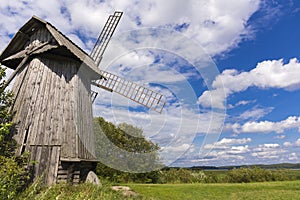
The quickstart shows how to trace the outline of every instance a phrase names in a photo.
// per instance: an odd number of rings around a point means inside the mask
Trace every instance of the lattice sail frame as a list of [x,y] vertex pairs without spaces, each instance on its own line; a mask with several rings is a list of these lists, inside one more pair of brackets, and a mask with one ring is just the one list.
[[110,15],[103,29],[100,34],[94,47],[90,55],[94,60],[97,66],[99,65],[102,59],[102,57],[107,46],[118,24],[122,16],[123,12],[119,12],[117,11],[113,14],[115,15]]
[[102,76],[106,78],[105,79],[101,79],[97,81],[92,83],[94,85],[112,92],[115,92],[138,103],[159,113],[161,113],[163,108],[165,104],[165,101],[163,95],[150,89],[143,86],[141,86],[129,80],[127,80],[109,72],[101,70],[102,74]]
[[[93,81],[92,84],[103,89],[107,90],[111,92],[115,92],[138,103],[159,113],[161,113],[165,104],[164,96],[159,93],[145,87],[137,84],[129,80],[127,80],[116,75],[105,71],[101,70],[103,78],[97,81]],[[122,16],[123,12],[115,11],[114,15],[110,15],[103,29],[100,34],[94,47],[90,55],[92,57],[95,62],[98,67],[100,63],[105,50]],[[91,96],[93,103],[97,95],[97,93],[93,90]]]

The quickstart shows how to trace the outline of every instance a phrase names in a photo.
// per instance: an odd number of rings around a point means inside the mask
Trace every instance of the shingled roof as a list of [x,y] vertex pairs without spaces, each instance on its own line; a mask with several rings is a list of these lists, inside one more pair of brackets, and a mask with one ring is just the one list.
[[40,48],[32,54],[37,54],[41,53],[55,49],[60,49],[60,52],[66,52],[72,55],[80,61],[84,63],[87,68],[93,72],[94,72],[96,77],[101,77],[101,73],[94,61],[89,55],[74,43],[50,23],[43,20],[35,16],[33,16],[27,23],[20,28],[20,29],[14,36],[6,48],[2,52],[0,56],[0,62],[6,66],[10,68],[15,69],[21,61],[26,55],[27,52],[24,48],[25,44],[29,41],[31,35],[37,30],[44,27],[48,30],[53,37],[55,41],[50,44],[44,46]]

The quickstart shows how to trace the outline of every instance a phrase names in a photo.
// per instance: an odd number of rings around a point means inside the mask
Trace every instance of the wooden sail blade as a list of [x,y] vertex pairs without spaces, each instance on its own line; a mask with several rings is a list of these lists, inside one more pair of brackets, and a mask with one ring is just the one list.
[[103,54],[114,32],[122,16],[123,12],[119,12],[117,11],[113,14],[115,15],[110,15],[103,29],[100,34],[96,43],[90,54],[91,58],[93,58],[97,66],[98,66],[101,61]]
[[93,104],[98,94],[98,92],[92,91],[91,92],[91,99]]
[[127,80],[116,75],[108,72],[106,71],[102,71],[102,76],[106,78],[105,79],[101,79],[97,81],[92,83],[94,85],[103,89],[105,89],[111,92],[115,92],[138,103],[159,113],[161,113],[165,104],[165,101],[163,95],[150,89],[143,86],[141,86],[129,80]]

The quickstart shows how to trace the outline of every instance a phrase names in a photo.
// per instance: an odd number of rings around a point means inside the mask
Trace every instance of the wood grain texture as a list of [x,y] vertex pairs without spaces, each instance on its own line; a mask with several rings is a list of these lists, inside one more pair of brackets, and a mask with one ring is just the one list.
[[[17,124],[18,133],[15,137],[17,141],[21,146],[18,152],[22,153],[25,149],[31,152],[31,160],[36,161],[33,167],[34,177],[45,175],[45,182],[49,184],[56,182],[60,159],[77,162],[82,160],[86,161],[90,160],[94,162],[95,156],[92,108],[92,104],[90,95],[91,89],[91,77],[85,72],[86,68],[76,59],[65,58],[59,54],[58,56],[51,54],[43,53],[34,55],[26,62],[24,67],[16,76],[13,88],[13,92],[16,94],[13,109],[15,113],[13,121]],[[52,38],[48,31],[41,29],[33,34],[25,48],[31,48]],[[76,175],[74,180],[78,181],[79,173],[77,169]]]

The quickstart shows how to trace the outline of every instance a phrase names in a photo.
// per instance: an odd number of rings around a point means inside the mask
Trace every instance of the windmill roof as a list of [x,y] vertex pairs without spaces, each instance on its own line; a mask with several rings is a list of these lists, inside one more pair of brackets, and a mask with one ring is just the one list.
[[101,73],[94,61],[87,53],[78,46],[51,24],[43,20],[36,16],[33,16],[27,23],[23,25],[15,35],[7,46],[1,53],[0,58],[0,62],[6,66],[10,68],[15,69],[21,61],[23,59],[19,59],[25,57],[27,52],[25,51],[24,46],[28,41],[33,33],[41,27],[45,27],[51,34],[55,40],[55,44],[50,44],[46,45],[34,52],[34,54],[38,54],[60,47],[60,51],[62,51],[70,53],[78,59],[85,64],[88,69],[95,73],[94,75],[98,78],[101,77]]

